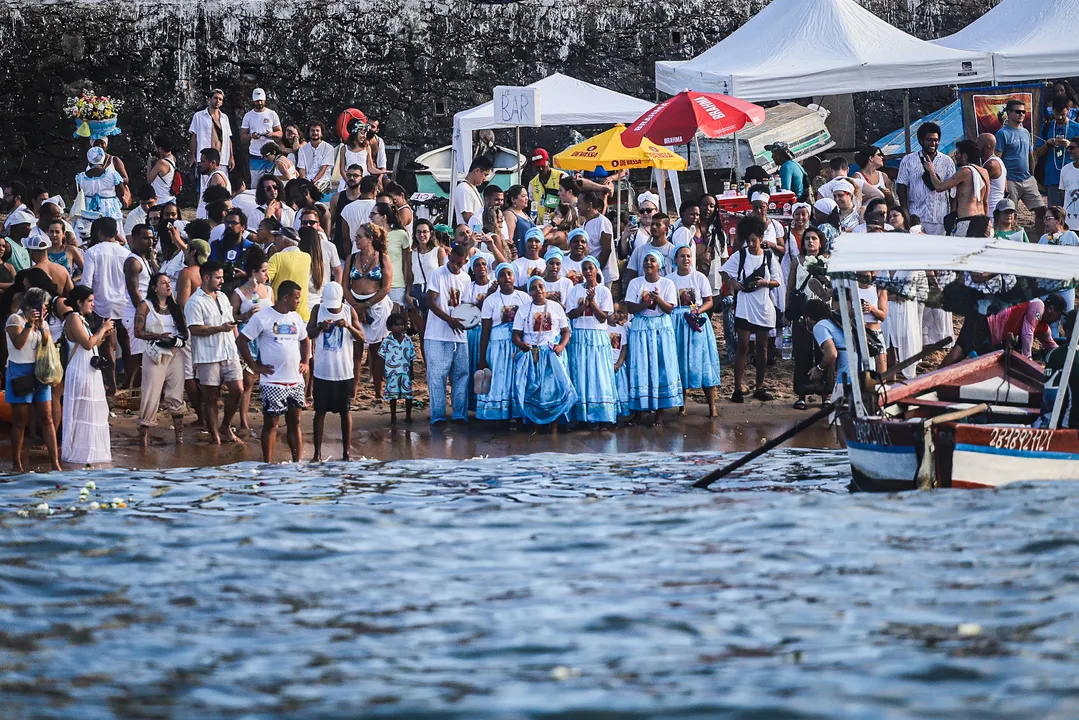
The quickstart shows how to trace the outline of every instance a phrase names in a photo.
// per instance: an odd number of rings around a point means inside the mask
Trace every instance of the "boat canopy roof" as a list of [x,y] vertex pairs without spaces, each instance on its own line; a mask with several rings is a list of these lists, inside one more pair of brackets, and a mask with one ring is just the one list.
[[1079,281],[1079,247],[1030,244],[992,238],[975,238],[887,233],[855,234],[843,233],[834,241],[827,271],[833,275],[863,271],[894,270],[935,270],[991,273],[1050,279],[1072,283]]

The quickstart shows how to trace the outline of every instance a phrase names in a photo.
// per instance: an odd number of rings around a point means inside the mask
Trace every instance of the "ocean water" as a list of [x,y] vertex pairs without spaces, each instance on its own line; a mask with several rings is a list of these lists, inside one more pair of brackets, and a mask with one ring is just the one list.
[[[783,450],[702,492],[690,483],[729,457],[716,454],[538,455],[493,459],[264,465],[144,472],[118,470],[16,477],[0,484],[0,715],[4,718],[784,718],[1073,718],[1079,716],[1079,554],[1074,483],[1016,485],[999,491],[948,490],[890,495],[849,494],[846,458],[842,451]],[[125,508],[86,511],[89,503],[131,498]],[[91,479],[98,488],[80,503],[78,490]]]

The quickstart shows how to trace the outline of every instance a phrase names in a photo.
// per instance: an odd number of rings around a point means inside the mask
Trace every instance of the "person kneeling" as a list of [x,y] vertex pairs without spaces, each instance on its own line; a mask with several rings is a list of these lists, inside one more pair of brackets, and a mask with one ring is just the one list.
[[[243,361],[260,375],[261,400],[264,418],[261,441],[264,462],[272,462],[278,420],[283,414],[286,418],[287,438],[293,461],[299,461],[302,456],[302,436],[300,430],[300,413],[305,406],[305,385],[304,380],[310,354],[310,340],[302,330],[305,324],[297,311],[301,298],[301,288],[296,282],[286,280],[277,289],[277,300],[271,308],[261,311],[252,317],[238,337],[237,348]],[[258,340],[260,358],[256,360],[251,354],[248,341]]]

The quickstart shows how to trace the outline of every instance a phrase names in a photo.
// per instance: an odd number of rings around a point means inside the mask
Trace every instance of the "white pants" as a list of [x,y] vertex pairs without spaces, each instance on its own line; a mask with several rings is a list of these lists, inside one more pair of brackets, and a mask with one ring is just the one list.
[[[896,300],[889,303],[886,325],[886,345],[896,350],[897,362],[901,362],[918,354],[923,349],[923,304],[910,300]],[[912,366],[901,371],[904,377],[911,379],[916,376],[917,366]]]
[[935,343],[950,337],[954,338],[953,320],[951,312],[946,312],[941,309],[925,307],[923,314],[923,342],[927,345]]

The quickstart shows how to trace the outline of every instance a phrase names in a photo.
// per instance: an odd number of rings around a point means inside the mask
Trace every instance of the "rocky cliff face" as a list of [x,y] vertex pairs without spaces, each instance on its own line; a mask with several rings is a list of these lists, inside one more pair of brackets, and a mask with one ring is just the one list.
[[[406,158],[450,141],[453,113],[487,100],[495,84],[525,84],[557,71],[640,97],[654,99],[654,61],[694,57],[739,26],[767,3],[760,0],[736,0],[723,4],[700,0],[639,3],[628,0],[529,0],[508,4],[482,4],[460,0],[402,0],[396,3],[325,0],[0,0],[6,20],[0,24],[0,110],[7,132],[0,149],[0,178],[19,174],[29,181],[66,185],[81,166],[85,142],[72,140],[73,122],[60,114],[66,98],[84,87],[123,98],[128,103],[120,115],[124,136],[112,145],[134,171],[152,149],[152,137],[163,129],[186,147],[186,126],[210,87],[222,87],[228,94],[227,109],[237,127],[253,87],[264,87],[283,120],[332,120],[343,108],[353,106],[383,120],[383,135],[406,148]],[[990,7],[992,0],[862,0],[876,14],[921,37],[936,37],[959,29]],[[862,140],[898,125],[901,107],[899,93],[870,93],[856,98]],[[912,92],[913,112],[936,109],[951,97],[947,88]],[[525,142],[557,141],[565,129],[528,134]]]

